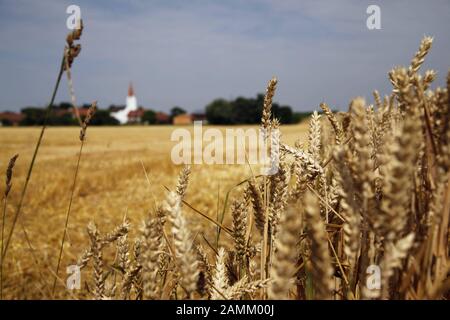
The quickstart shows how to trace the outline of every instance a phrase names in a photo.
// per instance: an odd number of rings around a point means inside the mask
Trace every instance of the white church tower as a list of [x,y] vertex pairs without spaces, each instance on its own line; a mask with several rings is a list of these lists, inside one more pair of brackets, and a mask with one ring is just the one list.
[[126,124],[128,121],[128,115],[130,111],[134,111],[138,109],[136,96],[135,98],[133,87],[131,82],[128,89],[128,95],[126,99],[126,105],[125,109],[120,110],[116,112],[111,113],[111,116],[117,119],[120,123],[121,124]]

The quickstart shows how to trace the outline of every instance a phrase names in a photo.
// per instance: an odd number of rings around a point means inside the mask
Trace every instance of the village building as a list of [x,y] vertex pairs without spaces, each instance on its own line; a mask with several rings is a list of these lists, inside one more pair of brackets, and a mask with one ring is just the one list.
[[173,125],[187,125],[191,124],[195,121],[201,121],[205,124],[207,120],[205,114],[196,112],[198,113],[186,114],[188,113],[178,115],[174,117],[172,121]]
[[207,118],[205,113],[195,112],[191,114],[192,121],[202,121],[204,125],[207,121]]
[[193,120],[191,115],[189,114],[181,114],[174,117],[173,118],[173,125],[189,125],[193,123]]
[[137,124],[141,123],[145,112],[144,108],[140,107],[136,110],[130,111],[127,116],[128,118],[128,123],[131,124]]
[[4,111],[6,112],[0,112],[0,126],[3,125],[8,125],[17,126],[23,120],[25,116],[21,113],[12,112],[8,111]]
[[163,112],[156,112],[156,123],[159,124],[170,124],[170,116],[167,114]]
[[[151,109],[146,109],[143,107],[138,107],[137,101],[132,83],[129,83],[128,92],[126,99],[126,105],[111,105],[108,110],[110,116],[119,121],[120,124],[160,124],[191,125],[195,121],[202,121],[204,125],[207,121],[206,116],[203,112],[194,112],[190,114],[186,113],[173,117],[164,112],[158,111],[154,113],[155,119],[149,123],[144,116],[147,111],[151,111]],[[61,118],[70,115],[76,120],[78,114],[82,120],[85,118],[89,111],[88,105],[84,105],[81,107],[75,109],[71,107],[69,103],[64,103],[64,107],[60,107],[56,106],[52,108],[51,115],[52,117]],[[24,112],[19,113],[7,111],[3,112],[0,112],[0,125],[18,125],[25,119],[27,119]]]
[[[132,84],[130,83],[128,90],[128,94],[126,100],[126,104],[125,108],[115,112],[111,112],[110,115],[119,121],[120,124],[125,124],[129,122],[129,120],[128,116],[130,112],[137,111],[138,109],[137,101]],[[136,115],[134,112],[133,115],[133,121],[136,117]]]

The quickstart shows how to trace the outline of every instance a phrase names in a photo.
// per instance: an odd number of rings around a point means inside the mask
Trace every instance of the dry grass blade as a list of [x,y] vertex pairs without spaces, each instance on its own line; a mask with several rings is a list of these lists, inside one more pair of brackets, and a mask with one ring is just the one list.
[[9,196],[8,195],[11,189],[12,185],[12,181],[13,169],[15,165],[17,159],[19,155],[17,154],[10,159],[6,172],[6,176],[4,196],[5,198]]
[[6,219],[7,199],[9,194],[12,187],[12,183],[13,171],[16,161],[18,157],[18,154],[15,154],[10,160],[8,164],[6,172],[6,176],[4,196],[3,203],[2,218],[1,237],[0,272],[0,299],[3,299],[3,263],[4,241],[4,235]]
[[60,68],[55,85],[49,104],[47,107],[44,120],[44,124],[41,129],[31,160],[20,196],[16,211],[13,220],[11,228],[7,238],[6,243],[3,249],[2,256],[2,261],[4,260],[7,252],[18,220],[22,211],[22,208],[28,186],[29,181],[31,177],[36,159],[45,132],[46,126],[47,121],[50,113],[51,108],[54,102],[61,78],[63,73],[63,68],[65,59],[63,55]]
[[[22,209],[23,203],[34,166],[35,161],[46,129],[47,123],[58,89],[66,64],[66,59],[69,59],[69,67],[70,67],[74,59],[79,53],[81,49],[81,45],[79,44],[74,47],[71,47],[68,53],[67,53],[65,48],[61,62],[57,78],[50,101],[46,109],[43,125],[41,129],[40,134],[35,147],[30,165],[28,169],[27,174],[20,198],[10,231],[7,238],[6,244],[2,253],[2,262],[5,257],[10,244],[11,239],[15,229],[16,224],[20,215]],[[80,38],[83,26],[81,19],[79,28],[66,38],[66,40],[69,45],[75,40],[79,40]],[[26,233],[25,229],[22,230]],[[28,235],[26,235],[27,239]]]
[[[93,102],[91,106],[88,111],[87,115],[82,124],[80,132],[80,149],[78,155],[76,167],[73,180],[67,213],[66,212],[66,216],[63,234],[60,247],[57,265],[56,269],[55,274],[58,275],[59,270],[63,252],[70,216],[76,184],[80,166],[81,158],[82,153],[86,134],[87,127],[96,110],[96,102]],[[54,292],[56,287],[57,279],[55,276],[52,291]]]

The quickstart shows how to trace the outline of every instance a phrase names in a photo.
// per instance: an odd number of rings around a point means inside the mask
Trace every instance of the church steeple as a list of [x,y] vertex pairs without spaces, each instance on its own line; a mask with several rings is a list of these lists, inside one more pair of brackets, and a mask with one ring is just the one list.
[[130,82],[128,90],[128,97],[130,97],[134,96],[134,91],[133,87],[132,82]]
[[112,116],[118,120],[121,124],[126,124],[129,120],[129,113],[138,109],[138,106],[136,96],[135,98],[132,82],[130,82],[128,89],[128,94],[126,98],[126,104],[125,108],[116,112],[111,113],[111,117]]

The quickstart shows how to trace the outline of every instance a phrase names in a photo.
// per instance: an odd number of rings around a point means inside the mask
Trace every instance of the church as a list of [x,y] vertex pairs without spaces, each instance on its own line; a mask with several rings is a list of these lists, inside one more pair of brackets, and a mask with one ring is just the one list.
[[111,116],[118,120],[121,124],[125,124],[129,122],[129,115],[131,111],[132,115],[134,113],[138,110],[137,100],[135,96],[134,91],[132,84],[131,82],[128,89],[128,94],[126,100],[126,104],[125,108],[122,109],[114,112],[111,112]]

